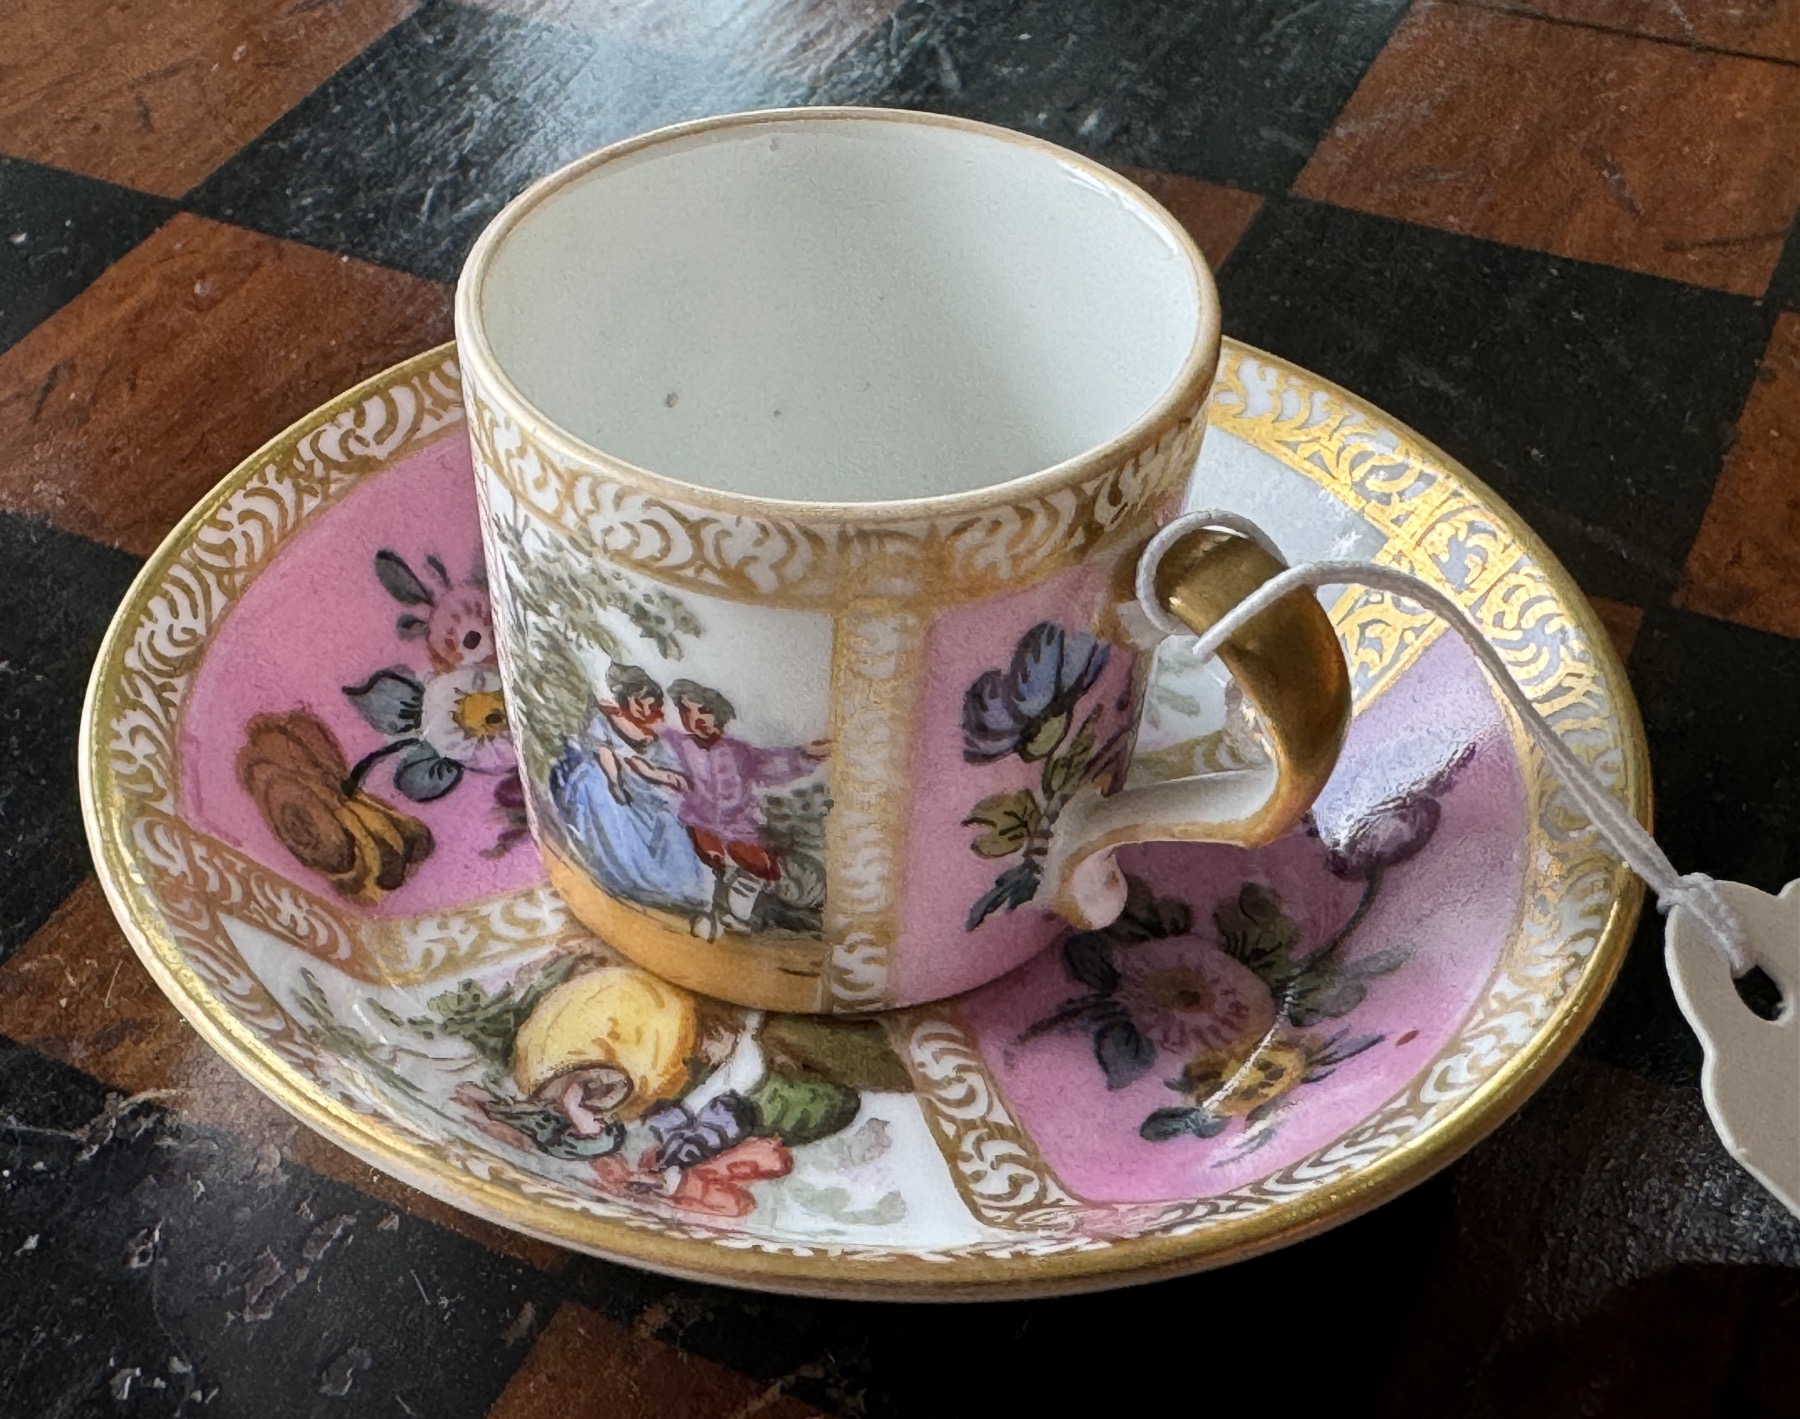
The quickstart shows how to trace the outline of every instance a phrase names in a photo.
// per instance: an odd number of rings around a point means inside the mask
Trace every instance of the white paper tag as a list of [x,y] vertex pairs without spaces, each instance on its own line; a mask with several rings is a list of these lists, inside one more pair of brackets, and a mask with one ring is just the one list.
[[1800,1009],[1796,1008],[1796,984],[1800,982],[1800,882],[1790,882],[1777,897],[1734,882],[1720,881],[1716,889],[1740,917],[1749,954],[1780,990],[1783,1004],[1775,1020],[1763,1020],[1741,999],[1727,963],[1697,915],[1680,905],[1670,913],[1666,933],[1666,961],[1676,1000],[1704,1047],[1702,1093],[1709,1114],[1724,1143],[1741,1164],[1795,1214],[1800,1217]]

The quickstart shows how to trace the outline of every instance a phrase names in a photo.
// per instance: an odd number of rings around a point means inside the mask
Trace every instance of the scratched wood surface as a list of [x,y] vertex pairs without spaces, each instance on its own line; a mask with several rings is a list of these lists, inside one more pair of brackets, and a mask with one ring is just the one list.
[[671,120],[769,103],[868,102],[966,113],[1046,135],[1131,171],[1192,227],[1219,268],[1228,330],[1360,391],[1445,446],[1521,508],[1597,601],[1641,696],[1655,762],[1659,825],[1676,860],[1773,889],[1800,868],[1800,6],[1793,0],[1326,0],[117,0],[0,0],[0,562],[13,603],[0,643],[0,1414],[575,1416],[1010,1415],[1180,1396],[1184,1405],[1430,1416],[1800,1414],[1800,1229],[1724,1157],[1698,1102],[1698,1054],[1668,995],[1652,920],[1595,1029],[1524,1113],[1442,1176],[1356,1224],[1232,1271],[1106,1297],[956,1310],[780,1301],[665,1281],[563,1253],[471,1220],[371,1171],[287,1119],[201,1046],[130,956],[89,872],[74,793],[76,711],[97,640],[136,566],[195,497],[272,432],[344,386],[448,335],[449,282],[479,226],[525,181],[583,150]]

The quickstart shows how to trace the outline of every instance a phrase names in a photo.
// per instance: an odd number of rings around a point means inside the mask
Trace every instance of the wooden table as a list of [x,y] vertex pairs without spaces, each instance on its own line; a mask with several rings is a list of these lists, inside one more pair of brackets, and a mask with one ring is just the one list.
[[1678,863],[1772,888],[1800,873],[1800,186],[1800,0],[1418,0],[688,0],[0,0],[0,562],[15,602],[0,643],[0,1410],[9,1415],[755,1416],[1021,1413],[1130,1405],[1147,1385],[1203,1409],[1245,1392],[1277,1412],[1454,1415],[1800,1414],[1800,1227],[1725,1157],[1700,1108],[1697,1049],[1670,1001],[1652,918],[1597,1026],[1524,1113],[1442,1176],[1352,1226],[1234,1270],[1111,1296],[974,1309],[889,1308],[774,1300],[661,1281],[499,1232],[378,1176],[286,1119],[198,1043],[125,947],[88,869],[73,781],[77,707],[97,640],[135,568],[182,511],[261,440],[352,382],[449,335],[450,282],[475,231],[527,179],[601,142],[702,113],[783,103],[865,102],[956,111],[1046,135],[1131,170],[1191,225],[1219,269],[1228,331],[1351,386],[1438,442],[1514,501],[1594,597],[1624,652],[1649,728],[1663,838]]

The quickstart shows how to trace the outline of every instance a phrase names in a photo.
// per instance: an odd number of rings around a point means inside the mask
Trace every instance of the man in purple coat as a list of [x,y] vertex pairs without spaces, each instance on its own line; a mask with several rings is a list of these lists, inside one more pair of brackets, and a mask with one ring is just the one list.
[[666,736],[684,782],[676,811],[700,859],[714,872],[716,882],[712,913],[695,921],[694,932],[706,939],[716,938],[727,915],[746,925],[763,888],[780,880],[782,863],[763,840],[757,801],[757,792],[801,779],[811,773],[827,752],[822,742],[801,747],[765,748],[725,735],[736,710],[722,693],[683,678],[670,683],[667,694],[677,707],[685,733]]

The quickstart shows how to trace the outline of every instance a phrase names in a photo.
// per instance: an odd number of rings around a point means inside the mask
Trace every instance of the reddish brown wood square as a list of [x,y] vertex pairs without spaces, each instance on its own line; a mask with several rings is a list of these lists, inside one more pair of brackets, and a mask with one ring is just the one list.
[[1800,62],[1800,0],[1641,0],[1509,0],[1506,8],[1686,43]]
[[1301,175],[1294,190],[1305,197],[1538,250],[1750,295],[1765,290],[1800,202],[1800,68],[1460,5],[1425,3],[1408,14]]
[[1128,167],[1120,171],[1141,186],[1183,224],[1215,270],[1224,263],[1263,203],[1259,195],[1193,178],[1154,170]]
[[203,1106],[241,1085],[226,1065],[198,1038],[143,969],[126,942],[96,881],[89,877],[0,968],[0,1033],[78,1068],[127,1094],[173,1090],[172,1103],[186,1097]]
[[0,0],[0,151],[171,197],[180,197],[414,8],[417,0],[338,0],[325,4],[272,0],[112,0],[72,7],[63,0]]
[[1676,601],[1687,609],[1790,636],[1800,636],[1800,314],[1787,312],[1779,316],[1737,426],[1737,438],[1715,487],[1698,535],[1688,555]]
[[488,1419],[585,1419],[603,1414],[608,1419],[749,1419],[801,1419],[819,1412],[773,1386],[717,1363],[684,1352],[572,1302],[562,1304],[488,1413]]
[[1606,598],[1593,597],[1590,602],[1621,660],[1629,658],[1644,617],[1643,609],[1627,603]]
[[449,289],[411,276],[180,213],[110,268],[88,289],[0,357],[0,507],[45,516],[65,529],[146,554],[202,494],[267,439],[346,387],[450,335]]

